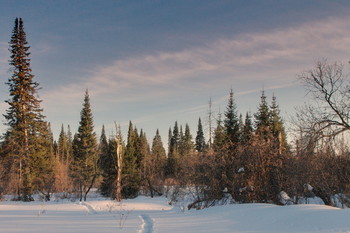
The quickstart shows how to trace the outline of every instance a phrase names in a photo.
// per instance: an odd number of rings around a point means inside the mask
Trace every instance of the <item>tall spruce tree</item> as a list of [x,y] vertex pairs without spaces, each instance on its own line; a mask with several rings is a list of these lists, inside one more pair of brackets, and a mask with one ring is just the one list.
[[242,136],[244,125],[243,121],[243,117],[242,114],[239,114],[239,123],[238,121],[239,129],[239,142],[243,141],[242,140]]
[[99,160],[101,168],[102,168],[104,164],[101,164],[107,162],[108,164],[108,160],[106,158],[108,154],[108,143],[107,138],[105,133],[105,129],[104,124],[102,127],[100,139],[99,146]]
[[152,161],[154,163],[153,168],[153,187],[156,180],[157,182],[158,180],[158,185],[161,185],[162,181],[163,181],[165,176],[166,156],[166,152],[163,146],[162,140],[158,130],[157,128],[156,134],[153,140],[152,145],[151,151]]
[[233,90],[231,89],[227,106],[225,113],[225,117],[224,124],[227,137],[231,145],[231,149],[236,147],[240,137],[239,132],[239,121],[235,103],[233,97]]
[[225,149],[224,148],[226,141],[226,134],[224,126],[223,127],[222,115],[220,112],[217,119],[217,124],[214,133],[213,148],[215,152],[221,152]]
[[183,156],[190,156],[193,152],[195,148],[195,144],[194,146],[192,135],[190,131],[189,125],[186,123],[184,136],[183,137],[183,146],[182,144],[183,149],[182,150]]
[[171,143],[172,134],[172,130],[170,126],[168,132],[168,144],[167,142],[168,148],[168,153],[170,153]]
[[[73,138],[71,130],[69,124],[67,127],[67,131],[66,133],[64,129],[62,124],[61,133],[60,131],[59,141],[62,140],[61,143],[65,143],[63,153],[64,151],[63,163],[68,166],[69,166],[70,162],[72,162],[73,156]],[[58,144],[61,142],[57,143],[57,147],[58,149],[59,147],[59,145]],[[58,153],[59,150],[57,149],[57,155]],[[65,141],[63,140],[65,137]]]
[[34,191],[49,192],[52,186],[54,177],[53,174],[53,158],[51,137],[48,125],[44,118],[40,105],[41,101],[38,98],[39,83],[33,80],[34,76],[30,67],[29,48],[23,25],[23,20],[16,18],[10,45],[11,58],[10,63],[13,72],[11,77],[8,80],[10,99],[5,102],[10,106],[4,115],[8,129],[5,135],[5,139],[2,145],[2,150],[5,151],[7,157],[11,160],[13,170],[17,178],[15,182],[17,183],[16,192],[20,200],[28,201],[32,200],[32,194]]
[[203,152],[205,148],[205,141],[203,129],[201,121],[201,118],[199,118],[198,123],[197,133],[195,141],[196,141],[195,144],[196,150],[199,152]]
[[242,142],[244,145],[248,145],[246,144],[249,143],[253,136],[253,127],[251,117],[251,116],[247,111],[245,118],[245,120],[241,137]]
[[180,134],[178,125],[177,121],[176,121],[174,126],[170,143],[170,152],[171,156],[176,157],[178,156],[179,151]]
[[74,160],[71,167],[71,175],[76,188],[78,190],[80,201],[86,201],[87,195],[93,186],[95,181],[99,174],[98,170],[97,161],[98,157],[97,148],[97,142],[96,135],[94,131],[93,117],[90,104],[90,100],[88,90],[86,90],[84,99],[83,108],[81,112],[81,119],[79,125],[78,131],[74,138],[73,143],[73,156]]
[[139,166],[139,151],[138,144],[139,139],[136,128],[134,129],[131,121],[130,120],[129,125],[126,149],[124,154],[123,163],[123,169],[122,190],[122,194],[124,198],[133,198],[137,196],[140,189],[140,184],[141,180]]
[[145,158],[149,156],[150,154],[151,153],[149,144],[147,138],[146,133],[141,129],[139,137],[139,164],[142,164],[142,162]]
[[147,183],[143,184],[147,187],[152,198],[155,193],[161,193],[161,191],[164,179],[164,173],[166,162],[166,154],[159,134],[159,130],[157,128],[156,134],[153,140],[152,145],[152,150],[144,157],[143,162],[143,181]]
[[65,133],[63,124],[62,124],[58,142],[58,156],[60,161],[66,163],[68,163],[68,153],[69,155],[68,146],[68,142],[66,133]]
[[143,133],[143,131],[141,128],[140,133],[139,135],[138,130],[135,125],[134,129],[134,133],[136,141],[135,142],[135,148],[136,164],[137,168],[139,172],[139,175],[141,175],[140,173],[140,169],[142,161],[142,155],[143,157],[141,150],[141,137]]
[[116,174],[116,171],[115,166],[116,168],[115,160],[113,157],[113,155],[110,150],[113,148],[112,150],[114,149],[112,145],[110,147],[109,143],[112,143],[116,140],[113,140],[108,143],[105,131],[104,125],[103,125],[100,138],[99,147],[98,146],[99,152],[99,165],[101,170],[102,178],[103,178],[101,183],[100,190],[102,195],[109,197],[113,194],[113,188],[112,190],[114,180],[115,180],[114,174]]
[[178,146],[178,152],[179,156],[183,156],[184,152],[184,134],[182,125],[180,125],[179,141]]
[[67,145],[68,151],[67,160],[68,162],[72,159],[72,155],[73,151],[72,153],[73,147],[72,149],[73,138],[72,133],[70,127],[70,125],[68,125],[67,130]]
[[255,126],[257,134],[261,137],[267,141],[270,136],[271,136],[270,133],[271,133],[270,128],[271,121],[270,120],[270,112],[268,104],[266,100],[265,92],[263,90],[260,98],[261,100],[259,105],[258,110],[254,115],[255,119]]
[[47,124],[47,137],[48,135],[47,141],[49,150],[49,154],[54,156],[55,153],[54,148],[54,140],[53,133],[51,128],[51,124],[49,121]]
[[168,158],[166,170],[166,175],[169,176],[175,176],[177,172],[178,168],[179,151],[180,135],[180,134],[177,121],[176,120],[173,130],[172,134],[170,129],[169,134],[170,137],[171,135],[169,146]]
[[273,94],[272,101],[270,108],[270,119],[271,131],[274,140],[275,146],[279,151],[279,153],[285,152],[287,151],[289,147],[287,142],[285,130],[283,121],[280,115],[280,110],[276,100],[276,98]]
[[100,139],[98,148],[99,150],[99,165],[101,168],[103,173],[104,168],[106,164],[106,163],[110,163],[112,161],[109,161],[108,156],[108,143],[107,138],[105,133],[105,129],[104,124],[102,127]]
[[147,138],[146,133],[145,133],[142,128],[140,131],[138,148],[139,154],[139,166],[141,174],[141,181],[143,182],[147,179],[146,176],[147,178],[146,172],[147,174],[147,161],[149,158],[151,153],[149,144]]
[[[164,148],[163,145],[161,137],[159,133],[159,130],[157,129],[155,137],[153,139],[152,146],[151,150],[152,156],[156,162],[156,165],[160,167],[163,167],[160,165],[165,165],[164,163],[166,159],[166,153]],[[162,171],[162,169],[158,169],[159,173],[163,172]],[[164,167],[163,168],[164,170]]]

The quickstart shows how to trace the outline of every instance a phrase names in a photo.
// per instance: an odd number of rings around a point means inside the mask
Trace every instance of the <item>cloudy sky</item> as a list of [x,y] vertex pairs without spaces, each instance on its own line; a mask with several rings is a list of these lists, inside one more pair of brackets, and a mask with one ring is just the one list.
[[[9,97],[5,81],[11,76],[8,63],[9,57],[8,46],[15,17],[22,17],[30,46],[33,74],[42,87],[39,93],[46,116],[51,123],[56,139],[62,124],[71,126],[73,132],[77,131],[85,88],[89,90],[97,134],[105,123],[108,134],[112,134],[114,121],[120,123],[125,133],[129,119],[133,121],[139,129],[143,127],[150,140],[154,136],[156,129],[160,129],[164,144],[167,140],[167,130],[177,121],[181,124],[189,123],[194,137],[199,116],[206,125],[208,102],[212,98],[214,114],[225,111],[229,90],[233,89],[239,113],[256,112],[262,88],[270,99],[275,94],[286,122],[296,106],[301,105],[308,99],[296,76],[303,71],[312,68],[317,60],[326,58],[330,61],[339,61],[347,65],[350,58],[350,1],[334,0],[252,0],[246,1],[230,0],[108,0],[95,1],[89,0],[21,0],[1,0],[0,13],[0,99],[5,100]],[[0,111],[4,113],[7,104],[1,103]],[[4,132],[5,127],[1,125],[0,130]]]

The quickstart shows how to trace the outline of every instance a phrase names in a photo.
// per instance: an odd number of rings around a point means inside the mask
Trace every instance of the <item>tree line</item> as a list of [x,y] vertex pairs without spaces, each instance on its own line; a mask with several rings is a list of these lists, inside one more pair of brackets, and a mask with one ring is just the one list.
[[[179,125],[177,121],[168,130],[168,153],[165,149],[158,129],[150,144],[144,131],[139,129],[130,121],[126,140],[122,134],[120,128],[116,123],[115,136],[107,137],[103,126],[99,140],[95,132],[89,94],[86,89],[81,112],[78,131],[73,134],[69,127],[62,126],[58,141],[54,140],[50,127],[50,123],[46,121],[38,97],[39,84],[35,81],[30,67],[29,48],[23,26],[23,19],[15,19],[15,23],[10,42],[10,63],[12,75],[7,82],[10,97],[6,102],[9,106],[5,114],[7,130],[4,134],[0,146],[0,194],[13,194],[15,200],[33,201],[33,194],[39,193],[48,201],[52,193],[64,193],[67,197],[73,194],[80,200],[85,200],[92,188],[96,188],[105,196],[118,200],[125,198],[133,198],[141,194],[153,196],[166,194],[170,187],[174,189],[190,188],[196,197],[189,208],[200,208],[213,205],[229,196],[236,202],[273,202],[281,205],[281,193],[286,191],[291,197],[289,202],[298,202],[298,198],[318,195],[327,204],[335,206],[334,195],[344,194],[341,199],[346,205],[350,178],[348,172],[350,164],[349,151],[343,146],[341,151],[334,143],[335,138],[348,129],[345,111],[332,98],[334,89],[338,83],[333,83],[333,89],[327,89],[327,78],[316,79],[324,73],[313,70],[302,75],[303,81],[309,81],[312,90],[324,92],[317,100],[328,100],[328,111],[333,114],[333,118],[318,117],[309,105],[300,111],[295,123],[297,135],[294,148],[288,144],[284,125],[275,95],[269,104],[264,91],[262,91],[258,108],[254,114],[248,112],[243,115],[238,113],[232,89],[229,94],[226,108],[223,114],[219,113],[208,141],[205,139],[201,117],[199,118],[195,137],[191,132],[189,125]],[[343,111],[333,112],[336,107],[340,107]],[[345,91],[343,102],[349,93]],[[342,124],[336,124],[337,116]],[[317,68],[325,69],[327,65]],[[318,127],[309,126],[316,123]],[[333,78],[331,70],[328,74]]]

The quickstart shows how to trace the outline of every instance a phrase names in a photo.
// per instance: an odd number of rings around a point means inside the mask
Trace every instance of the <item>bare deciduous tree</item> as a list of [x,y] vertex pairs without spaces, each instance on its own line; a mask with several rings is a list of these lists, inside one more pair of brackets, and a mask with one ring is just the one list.
[[122,175],[123,157],[123,153],[122,148],[123,150],[122,143],[121,135],[120,131],[120,127],[115,123],[116,131],[117,153],[116,155],[117,159],[115,167],[116,165],[117,174],[116,187],[115,196],[116,200],[120,202],[122,199],[122,191],[121,193],[122,188],[121,181]]
[[314,103],[305,105],[302,109],[299,109],[297,119],[308,122],[309,129],[313,131],[317,137],[316,139],[327,137],[333,137],[345,131],[350,130],[350,80],[348,75],[344,74],[344,66],[341,64],[336,62],[332,64],[328,63],[327,60],[316,62],[315,68],[302,73],[299,77],[303,82]]
[[345,146],[344,136],[350,135],[350,79],[349,75],[344,73],[344,65],[336,62],[331,64],[327,60],[323,60],[316,63],[313,69],[303,72],[299,77],[304,84],[311,98],[310,102],[297,109],[296,118],[294,122],[296,137],[296,156],[290,161],[291,169],[303,171],[293,175],[288,167],[289,180],[293,184],[288,191],[295,196],[303,196],[303,192],[299,189],[304,184],[310,184],[314,187],[313,191],[314,195],[318,196],[328,205],[335,205],[333,199],[334,195],[342,196],[349,192],[349,183],[350,177],[348,173],[349,160],[348,151]]

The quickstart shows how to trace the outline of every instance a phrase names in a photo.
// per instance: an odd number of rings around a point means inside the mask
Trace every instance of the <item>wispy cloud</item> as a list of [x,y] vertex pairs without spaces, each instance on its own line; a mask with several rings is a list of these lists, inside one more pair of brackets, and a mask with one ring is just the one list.
[[[73,107],[80,106],[85,88],[89,88],[90,94],[96,102],[111,102],[115,103],[140,102],[160,99],[159,102],[170,96],[191,96],[195,93],[210,93],[213,88],[220,86],[228,90],[232,85],[236,95],[243,95],[261,90],[262,84],[266,90],[280,88],[295,84],[296,75],[305,69],[312,67],[315,61],[320,58],[326,57],[331,60],[348,61],[350,52],[350,16],[344,16],[335,18],[325,18],[315,22],[308,22],[298,26],[286,28],[278,28],[274,30],[261,33],[244,33],[232,38],[219,39],[206,45],[176,52],[166,52],[162,51],[142,56],[117,60],[105,65],[100,65],[92,68],[89,72],[90,76],[79,82],[59,87],[54,90],[47,90],[43,95],[46,105],[46,110],[54,112],[69,103],[74,103]],[[197,106],[192,109],[187,109],[183,111],[200,111],[205,106]],[[216,101],[222,102],[223,98]],[[207,94],[206,99],[211,95]]]
[[[82,83],[77,83],[57,89],[58,94],[67,93],[69,98],[76,91],[77,87],[89,87],[94,95],[113,93],[143,85],[151,98],[153,88],[168,86],[182,87],[191,84],[199,84],[201,89],[203,85],[209,87],[217,83],[218,76],[221,82],[226,83],[260,79],[269,80],[282,78],[290,82],[297,71],[304,68],[299,66],[308,65],[321,57],[327,57],[344,60],[350,51],[350,28],[348,24],[350,17],[341,18],[329,18],[314,22],[307,23],[298,27],[280,29],[263,33],[248,33],[240,35],[232,39],[221,39],[205,46],[177,52],[159,52],[155,54],[115,61],[107,65],[96,67],[91,71],[91,77]],[[50,96],[56,93],[51,91]]]
[[[170,116],[176,114],[180,115],[181,114],[186,114],[188,115],[198,113],[203,113],[208,111],[209,105],[209,100],[208,103],[188,108],[177,110],[171,112],[167,112],[166,115]],[[235,93],[234,94],[234,98],[239,97],[247,95],[254,93],[261,93],[262,89],[260,88],[256,88],[258,89],[251,89]],[[225,93],[227,94],[222,96],[222,97],[215,100],[212,100],[212,106],[223,106],[224,103],[225,105],[229,97],[229,93]],[[285,83],[287,84],[277,85],[273,85],[263,89],[266,91],[279,89],[291,87],[297,85],[294,83]]]
[[41,56],[45,55],[50,54],[56,51],[55,45],[54,47],[50,42],[42,40],[42,41],[39,42],[34,44],[31,48],[32,53],[36,55],[34,56]]

